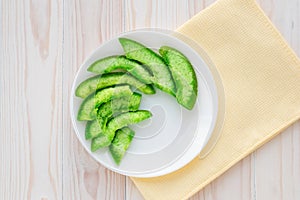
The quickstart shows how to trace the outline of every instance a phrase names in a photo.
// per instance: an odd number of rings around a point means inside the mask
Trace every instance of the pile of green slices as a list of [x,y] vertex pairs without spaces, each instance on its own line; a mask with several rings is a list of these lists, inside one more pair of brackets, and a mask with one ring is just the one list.
[[138,123],[151,117],[151,112],[144,110],[139,110],[142,97],[142,93],[149,95],[155,94],[155,87],[175,97],[179,104],[190,110],[193,108],[197,97],[197,79],[195,73],[191,64],[185,56],[176,49],[166,46],[162,46],[159,50],[159,54],[139,43],[130,39],[124,38],[118,38],[124,50],[125,55],[110,56],[96,61],[88,68],[88,71],[99,74],[82,82],[77,88],[75,92],[76,96],[84,99],[79,109],[77,117],[78,121],[87,121],[85,133],[85,138],[91,141],[91,150],[94,152],[103,147],[108,147],[115,162],[119,165],[130,144],[135,133],[127,126]]

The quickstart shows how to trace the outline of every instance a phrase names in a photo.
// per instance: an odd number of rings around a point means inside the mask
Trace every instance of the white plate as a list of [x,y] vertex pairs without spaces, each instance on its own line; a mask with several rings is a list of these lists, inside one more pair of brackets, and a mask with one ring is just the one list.
[[[81,66],[76,76],[73,84],[70,102],[72,122],[76,133],[81,143],[90,154],[96,160],[106,167],[121,174],[136,177],[151,177],[164,175],[172,172],[182,167],[188,163],[199,154],[204,147],[211,135],[216,122],[218,110],[218,95],[216,85],[213,77],[207,65],[195,50],[182,41],[172,35],[168,32],[161,32],[155,31],[144,30],[126,33],[105,43],[95,50],[92,54]],[[198,96],[196,104],[192,111],[187,110],[178,104],[175,98],[157,89],[155,95],[143,95],[140,109],[150,110],[153,114],[152,118],[137,125],[130,126],[136,133],[131,145],[119,166],[115,164],[107,148],[102,149],[94,153],[90,152],[90,141],[85,140],[85,122],[76,121],[77,112],[82,100],[74,95],[75,89],[83,80],[94,75],[94,74],[87,72],[87,68],[95,61],[106,56],[124,54],[123,50],[118,40],[119,37],[126,37],[137,41],[154,50],[164,45],[170,46],[180,51],[188,57],[195,69],[198,81]]]

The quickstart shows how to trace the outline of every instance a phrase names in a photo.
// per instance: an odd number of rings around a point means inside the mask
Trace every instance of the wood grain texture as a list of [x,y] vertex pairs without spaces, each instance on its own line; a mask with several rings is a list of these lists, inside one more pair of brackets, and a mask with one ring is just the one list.
[[61,88],[62,72],[60,67],[62,51],[61,47],[62,41],[62,4],[57,1],[23,1],[13,0],[11,1],[1,1],[1,66],[0,70],[1,92],[0,148],[1,154],[0,199],[40,199],[44,197],[55,199],[61,198],[62,190],[62,156],[62,142],[61,138],[62,130],[62,92]]
[[[72,82],[82,62],[97,46],[122,32],[140,28],[160,28],[173,30],[216,0],[121,0],[117,1],[101,0],[51,0],[33,0],[29,1],[13,0],[0,0],[0,93],[0,199],[100,199],[114,199],[139,200],[143,198],[130,179],[107,170],[90,157],[82,147],[75,135],[70,118],[69,101]],[[295,200],[300,199],[300,122],[297,122],[263,147],[241,161],[217,179],[193,196],[191,200],[253,200],[280,199]],[[296,0],[257,0],[263,9],[298,55],[300,55],[300,2]]]
[[69,105],[71,86],[76,73],[84,59],[98,46],[103,42],[122,32],[123,23],[122,22],[122,2],[118,1],[99,1],[94,0],[87,2],[82,0],[80,1],[65,0],[64,5],[64,20],[63,47],[64,51],[63,56],[63,101],[64,105],[63,112],[64,119],[63,134],[63,199],[73,200],[82,199],[86,200],[91,199],[125,199],[125,177],[110,171],[103,167],[90,157],[86,151],[82,147],[75,134],[71,123]]

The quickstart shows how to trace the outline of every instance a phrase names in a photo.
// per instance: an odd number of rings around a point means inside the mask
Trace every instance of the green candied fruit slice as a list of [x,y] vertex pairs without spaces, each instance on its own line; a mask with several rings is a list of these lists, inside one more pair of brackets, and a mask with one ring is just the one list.
[[109,147],[110,152],[116,164],[119,165],[126,152],[130,145],[135,134],[135,132],[129,128],[128,127],[124,127],[124,128],[117,130],[114,138],[110,146]]
[[122,85],[127,84],[133,87],[146,94],[155,94],[155,91],[152,85],[146,84],[140,81],[132,76],[122,72],[118,72],[114,73],[110,73],[92,77],[84,81],[78,86],[76,90],[75,95],[82,98],[86,98],[89,95],[97,90],[98,90],[116,85]]
[[108,144],[107,143],[107,139],[106,137],[102,137],[102,133],[101,135],[97,137],[92,139],[91,146],[91,151],[94,152],[101,148],[103,145],[103,144],[107,144],[106,146],[109,146],[110,144],[110,143]]
[[118,56],[111,56],[98,60],[91,65],[87,70],[94,73],[101,74],[107,73],[119,69],[126,70],[139,80],[147,84],[151,84],[152,82],[152,75],[140,64],[134,61],[127,59],[126,57],[117,55]]
[[88,120],[94,120],[96,117],[97,110],[100,105],[104,103],[109,101],[114,98],[118,98],[132,95],[132,91],[128,85],[124,86],[119,86],[112,88],[106,88],[99,91],[94,94],[89,95],[87,98],[85,98],[80,107],[78,113],[77,118],[79,121]]
[[113,117],[113,115],[117,115],[121,113],[130,111],[134,111],[138,110],[141,101],[142,95],[138,93],[132,93],[134,94],[130,97],[127,97],[114,99],[107,103],[99,107],[98,112],[98,116],[97,118],[102,129],[105,130],[106,128],[106,124],[109,118]]
[[107,123],[107,127],[105,132],[92,140],[91,149],[93,152],[99,149],[100,148],[105,147],[110,145],[114,137],[117,130],[129,125],[138,123],[151,117],[152,116],[151,112],[150,112],[146,110],[140,110],[136,111],[124,113],[123,113],[113,118]]
[[172,76],[167,66],[162,58],[152,50],[137,42],[126,38],[119,38],[119,40],[125,52],[125,54],[127,58],[135,60],[141,63],[146,65],[154,75],[153,83],[155,86],[163,91],[168,93],[174,96],[175,94],[175,85],[173,81]]
[[135,93],[130,97],[126,97],[113,99],[110,101],[101,105],[98,109],[97,120],[89,121],[87,123],[85,131],[85,136],[86,140],[94,138],[100,135],[106,128],[106,124],[109,118],[110,118],[114,115],[119,113],[138,110],[141,100],[141,94]]
[[96,137],[101,134],[102,130],[97,120],[92,120],[94,121],[88,121],[86,125],[85,132],[85,139],[88,140],[93,138]]
[[190,110],[193,108],[197,98],[197,92],[198,94],[197,85],[197,80],[195,72],[193,68],[193,67],[189,61],[182,53],[175,49],[167,46],[162,46],[159,50],[160,53],[165,60],[165,61],[168,65],[171,71],[177,89],[176,93],[176,97],[179,104]]

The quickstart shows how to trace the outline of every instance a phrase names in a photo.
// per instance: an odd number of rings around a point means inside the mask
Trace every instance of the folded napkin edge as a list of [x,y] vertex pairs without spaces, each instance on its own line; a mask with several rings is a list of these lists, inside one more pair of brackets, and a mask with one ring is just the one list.
[[240,161],[251,154],[252,153],[257,150],[265,144],[269,142],[277,136],[283,131],[300,119],[300,113],[297,113],[296,116],[295,116],[284,125],[270,132],[269,134],[262,138],[244,153],[239,156],[235,159],[223,167],[223,169],[216,173],[212,176],[204,181],[204,182],[194,189],[185,195],[182,196],[183,199],[187,199],[191,197],[193,195],[198,192],[214,180],[216,179]]
[[261,19],[262,19],[267,28],[269,28],[278,41],[282,44],[281,45],[285,50],[291,57],[295,63],[296,65],[300,65],[300,61],[297,54],[296,53],[289,45],[289,44],[282,34],[276,27],[260,6],[255,0],[251,0],[253,8]]
[[[277,29],[273,23],[265,13],[258,3],[254,0],[246,0],[245,2],[249,4],[256,13],[258,17],[262,20],[265,25],[272,33],[279,42],[284,49],[291,57],[295,64],[300,65],[300,61],[297,54],[296,53],[289,45],[289,44],[285,39],[281,32]],[[211,9],[221,3],[221,2],[222,1],[218,0],[217,1],[207,7],[199,12],[177,28],[176,31],[179,31],[187,24],[195,20],[196,20],[199,15],[209,11]]]

